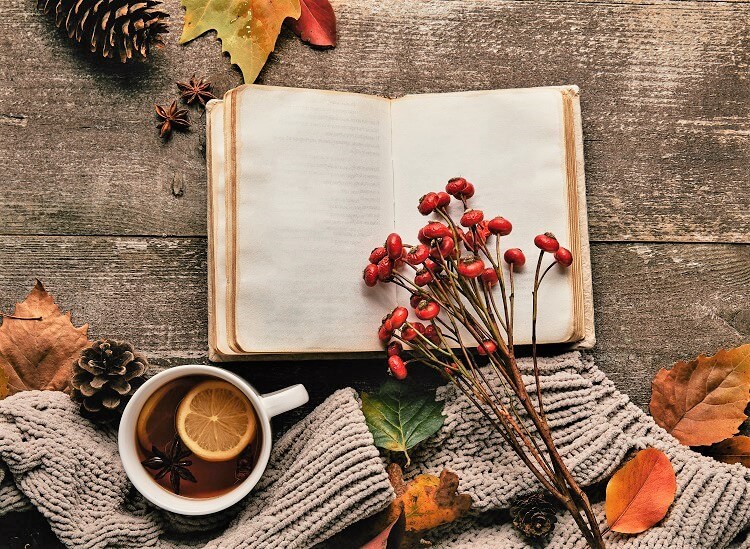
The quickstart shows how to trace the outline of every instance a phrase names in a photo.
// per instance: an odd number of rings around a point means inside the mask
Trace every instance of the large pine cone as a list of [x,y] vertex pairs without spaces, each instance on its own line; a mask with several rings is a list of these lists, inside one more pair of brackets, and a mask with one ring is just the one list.
[[514,527],[526,537],[537,542],[545,540],[554,530],[557,520],[555,509],[545,494],[541,493],[537,493],[517,498],[511,503],[510,512]]
[[148,368],[148,361],[143,355],[136,353],[130,343],[110,340],[98,340],[83,351],[79,359],[73,365],[71,398],[80,404],[82,415],[98,422],[105,423],[118,419],[129,398],[144,381],[143,375]]
[[91,52],[99,52],[103,57],[119,59],[123,63],[133,59],[145,59],[151,46],[159,47],[163,46],[160,34],[168,32],[166,23],[167,13],[156,8],[162,4],[156,0],[38,0],[38,7],[46,14],[54,13],[56,25],[65,29],[72,40],[89,48]]

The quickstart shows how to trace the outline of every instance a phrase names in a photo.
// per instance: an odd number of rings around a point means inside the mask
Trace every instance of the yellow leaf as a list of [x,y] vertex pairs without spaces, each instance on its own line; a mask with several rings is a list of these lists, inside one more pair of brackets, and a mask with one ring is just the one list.
[[617,471],[607,484],[605,508],[607,522],[614,532],[633,534],[642,532],[650,528],[663,519],[674,500],[676,492],[676,479],[673,467],[668,457],[659,449],[649,448],[640,452]]
[[27,320],[5,317],[0,328],[0,367],[7,376],[10,395],[27,390],[66,390],[69,384],[73,362],[79,357],[81,351],[90,344],[87,335],[88,325],[77,328],[72,324],[70,313],[63,314],[38,279],[36,285],[23,302],[17,303],[13,316],[27,318],[41,317],[41,320]]
[[288,17],[299,19],[301,11],[299,0],[182,0],[182,5],[186,9],[183,32],[179,43],[186,43],[210,30],[215,30],[218,38],[222,41],[222,51],[230,54],[231,61],[239,66],[246,83],[254,82],[274,47],[284,19]]
[[428,530],[447,523],[454,521],[468,511],[472,504],[472,498],[467,494],[457,494],[459,480],[457,475],[444,469],[439,478],[432,475],[420,475],[406,484],[405,490],[399,499],[403,502],[406,519],[406,530],[413,532]]
[[719,442],[737,433],[740,425],[747,418],[744,411],[750,400],[750,343],[731,350],[722,350],[712,357],[700,356],[689,362],[678,362],[670,370],[660,369],[652,383],[651,414],[655,421],[683,444],[689,446],[703,446]]

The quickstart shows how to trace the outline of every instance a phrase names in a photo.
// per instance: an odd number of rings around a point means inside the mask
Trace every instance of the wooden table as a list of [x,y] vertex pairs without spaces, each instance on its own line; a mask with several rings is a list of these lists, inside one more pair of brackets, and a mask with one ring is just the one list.
[[[330,51],[313,51],[286,30],[258,82],[275,85],[320,88],[396,96],[408,93],[574,84],[581,87],[597,331],[596,362],[640,406],[648,405],[651,378],[659,367],[750,340],[750,183],[750,6],[747,2],[477,0],[333,0],[339,20],[339,47]],[[178,0],[165,2],[173,20],[167,46],[146,64],[127,67],[102,64],[72,46],[36,8],[34,0],[5,0],[0,6],[0,164],[4,173],[0,205],[0,307],[7,312],[40,278],[77,324],[89,322],[91,336],[128,339],[155,361],[167,365],[206,361],[206,184],[203,120],[194,112],[194,131],[163,144],[157,137],[152,105],[176,98],[175,81],[205,75],[220,93],[242,82],[211,35],[181,47],[177,43],[183,16]],[[301,381],[311,393],[311,404],[279,420],[280,431],[340,387],[368,388],[379,384],[385,371],[381,360],[233,365],[263,392]],[[55,540],[38,514],[29,513],[0,520],[0,544],[47,547]]]

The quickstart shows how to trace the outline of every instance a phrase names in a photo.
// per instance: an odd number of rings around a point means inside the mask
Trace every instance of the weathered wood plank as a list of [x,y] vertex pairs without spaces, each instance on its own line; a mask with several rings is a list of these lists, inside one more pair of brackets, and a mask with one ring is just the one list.
[[[340,46],[333,51],[312,51],[286,31],[260,80],[268,84],[313,87],[395,95],[409,93],[576,83],[582,87],[591,233],[594,240],[632,240],[748,242],[750,221],[750,89],[745,81],[750,60],[750,4],[709,2],[608,3],[493,0],[341,0],[335,3],[340,25]],[[10,0],[0,5],[0,162],[5,168],[0,234],[58,234],[205,235],[205,171],[201,147],[201,120],[192,135],[179,135],[163,146],[155,136],[152,105],[175,97],[174,81],[195,73],[208,76],[221,92],[239,83],[239,75],[219,53],[220,47],[210,35],[182,48],[175,43],[183,20],[178,0],[166,1],[174,20],[168,46],[147,65],[128,69],[101,65],[76,49],[26,0]],[[183,194],[172,191],[175,184],[184,188]]]
[[[658,368],[670,366],[674,361],[750,340],[750,306],[747,301],[747,288],[750,283],[750,245],[636,244],[594,244],[593,249],[594,283],[598,343],[595,354],[599,364],[634,401],[643,406],[650,398],[650,381]],[[204,239],[49,237],[1,237],[0,242],[0,264],[4,267],[0,284],[0,307],[6,311],[31,288],[35,276],[42,279],[64,309],[72,309],[75,323],[89,322],[92,335],[128,339],[151,357],[173,364],[206,360],[206,267]],[[236,364],[230,368],[243,373],[263,391],[276,389],[290,383],[307,383],[312,397],[311,405],[283,420],[283,425],[299,417],[340,387],[372,388],[383,380],[384,367],[380,360]]]

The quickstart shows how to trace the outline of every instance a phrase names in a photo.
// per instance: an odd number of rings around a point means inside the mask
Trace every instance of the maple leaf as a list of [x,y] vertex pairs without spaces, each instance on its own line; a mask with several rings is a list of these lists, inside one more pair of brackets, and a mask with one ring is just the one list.
[[296,19],[301,15],[300,0],[182,0],[182,5],[186,9],[183,32],[179,43],[184,44],[211,30],[215,30],[222,43],[222,51],[229,53],[232,63],[237,64],[241,70],[246,83],[254,82],[274,47],[284,19],[288,17]]
[[678,362],[669,370],[661,369],[656,375],[652,383],[652,397],[650,403],[650,411],[655,421],[683,444],[689,446],[711,445],[728,438],[737,433],[740,425],[747,418],[744,411],[750,400],[750,343],[731,350],[722,350],[712,357],[700,356],[691,362]]
[[706,454],[723,463],[732,464],[741,463],[746,467],[750,467],[750,437],[746,436],[736,436],[720,442],[707,449]]
[[637,453],[635,457],[619,469],[608,482],[606,490],[605,512],[609,527],[615,532],[633,534],[642,532],[650,528],[663,519],[674,500],[676,492],[676,479],[673,467],[668,457],[660,449],[648,448]]
[[314,46],[323,47],[335,47],[336,43],[336,19],[334,11],[329,0],[300,0],[301,14],[299,18],[292,23],[292,28],[296,35],[300,37],[303,41]]
[[35,286],[23,302],[17,303],[13,315],[19,317],[41,317],[41,320],[22,320],[6,317],[0,327],[0,366],[8,379],[8,387],[10,395],[27,390],[66,390],[70,381],[72,363],[91,342],[87,338],[88,324],[77,328],[72,324],[70,311],[64,315],[38,279]]

